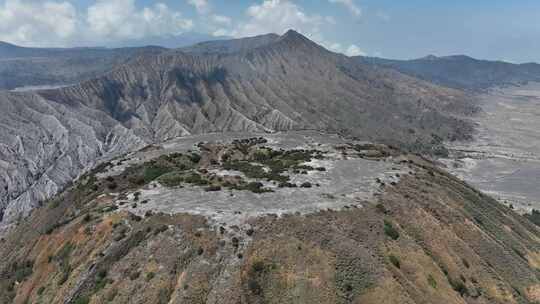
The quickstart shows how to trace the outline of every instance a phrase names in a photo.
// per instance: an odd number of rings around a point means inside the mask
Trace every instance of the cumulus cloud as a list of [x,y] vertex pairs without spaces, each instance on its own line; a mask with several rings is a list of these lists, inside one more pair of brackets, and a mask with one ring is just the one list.
[[211,7],[207,0],[188,0],[188,3],[193,6],[194,6],[198,13],[203,14],[208,14],[211,9]]
[[349,46],[345,52],[346,55],[349,56],[366,56],[366,53],[361,50],[357,45],[353,44]]
[[252,5],[246,11],[247,20],[238,24],[229,34],[236,37],[254,36],[269,33],[274,33],[281,34],[290,29],[295,29],[315,40],[322,40],[320,32],[320,28],[328,20],[318,15],[311,15],[306,13],[299,5],[288,0],[265,0],[261,3]]
[[217,24],[230,25],[231,25],[232,21],[230,17],[214,14],[210,16],[212,21]]
[[348,47],[344,47],[340,44],[327,39],[322,32],[323,27],[334,25],[336,22],[333,17],[316,15],[307,13],[303,8],[293,1],[287,0],[265,0],[260,3],[250,6],[246,12],[246,19],[238,24],[230,30],[223,28],[217,30],[212,33],[216,36],[224,36],[243,37],[260,35],[270,33],[282,34],[291,28],[298,31],[314,41],[335,52],[342,53],[350,56],[365,55],[357,45],[351,45]]
[[[195,28],[194,21],[165,4],[165,0],[156,1],[149,5],[141,7],[137,5],[137,0],[94,0],[85,8],[75,9],[74,0],[0,0],[0,40],[28,46],[53,46],[98,45],[134,40],[149,37],[177,35]],[[324,33],[328,27],[334,26],[337,22],[333,17],[309,13],[301,6],[299,1],[289,0],[259,0],[247,7],[243,17],[233,21],[230,17],[218,14],[214,9],[210,0],[185,0],[196,10],[197,31],[207,32],[217,36],[243,37],[271,33],[281,34],[290,29],[297,30],[309,38],[333,51],[351,55],[360,55],[364,54],[357,45],[344,46],[325,37]],[[352,8],[356,7],[351,0],[328,0]],[[360,12],[357,7],[353,12]]]
[[190,19],[184,18],[180,12],[170,9],[166,4],[160,3],[138,9],[134,0],[98,0],[82,11],[78,11],[70,1],[54,0],[39,1],[31,0],[5,0],[0,6],[0,39],[18,44],[32,46],[67,46],[75,44],[98,44],[109,41],[128,39],[137,39],[146,36],[176,35],[192,29],[193,23]]
[[329,0],[330,3],[339,4],[340,4],[346,7],[354,16],[359,17],[362,15],[362,11],[360,7],[355,4],[353,0]]
[[73,5],[66,1],[47,1],[35,2],[19,0],[6,0],[3,5],[0,5],[0,40],[2,40],[23,45],[34,45],[41,46],[52,45],[64,45],[69,38],[77,32],[77,13]]
[[145,7],[140,10],[137,9],[133,0],[99,0],[88,8],[87,21],[89,32],[92,37],[109,40],[120,39],[136,39],[148,36],[177,35],[189,30],[193,27],[193,22],[182,17],[181,13],[171,10],[166,4],[158,3],[150,7]]
[[334,51],[332,52],[342,53],[348,56],[366,56],[367,54],[363,51],[362,51],[360,47],[354,44],[352,44],[348,47],[344,47],[342,44],[338,43],[332,43],[327,46],[329,50]]
[[230,17],[222,15],[215,13],[212,4],[207,0],[188,0],[188,4],[192,5],[195,9],[201,20],[200,24],[198,25],[199,29],[203,29],[212,33],[216,36],[225,36],[228,29],[232,24],[232,20]]

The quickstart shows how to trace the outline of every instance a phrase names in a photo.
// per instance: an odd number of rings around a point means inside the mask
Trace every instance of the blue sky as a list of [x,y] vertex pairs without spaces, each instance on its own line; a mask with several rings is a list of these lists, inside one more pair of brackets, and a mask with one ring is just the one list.
[[416,0],[401,1],[397,0],[159,0],[0,0],[0,40],[31,46],[115,45],[123,41],[139,44],[149,37],[168,37],[184,33],[197,32],[210,35],[240,37],[271,32],[281,33],[292,27],[329,49],[351,55],[361,54],[403,59],[420,57],[430,54],[438,55],[465,54],[479,58],[504,60],[514,62],[540,61],[540,1],[526,0],[470,0],[438,1]]

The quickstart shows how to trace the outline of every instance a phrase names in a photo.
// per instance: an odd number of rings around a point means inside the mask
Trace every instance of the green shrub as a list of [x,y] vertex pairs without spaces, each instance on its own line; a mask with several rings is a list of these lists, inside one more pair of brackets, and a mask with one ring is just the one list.
[[21,282],[24,280],[33,273],[33,261],[28,260],[21,264],[16,263],[18,262],[14,262],[11,266],[12,270],[15,272],[14,275],[15,279],[17,282]]
[[92,216],[88,213],[83,217],[83,222],[90,222],[92,220]]
[[436,289],[437,287],[437,283],[433,276],[430,274],[427,279],[428,283],[432,288]]
[[155,276],[155,273],[154,272],[150,272],[146,274],[145,280],[148,282],[152,280]]
[[193,153],[190,156],[190,160],[194,163],[199,163],[201,159],[201,156],[199,154]]
[[279,188],[294,188],[299,187],[296,184],[288,182],[283,182],[278,185]]
[[394,255],[390,255],[389,258],[389,260],[393,266],[394,265],[396,268],[400,269],[400,262],[399,258]]
[[203,186],[208,184],[208,181],[202,177],[202,176],[197,173],[194,172],[184,178],[184,182],[195,185]]
[[167,173],[171,171],[171,169],[167,167],[155,166],[149,166],[144,169],[144,180],[147,184],[148,183]]
[[181,185],[184,181],[185,173],[184,173],[180,171],[175,171],[163,175],[159,177],[158,181],[162,184],[168,187],[175,187]]
[[37,295],[42,295],[46,288],[43,286],[41,286],[37,291]]
[[540,226],[540,211],[535,209],[533,209],[531,213],[532,214],[525,214],[524,216],[533,223],[539,226]]
[[468,295],[468,290],[466,286],[463,281],[457,280],[449,279],[449,282],[453,289],[461,295],[461,296]]
[[262,183],[258,182],[250,182],[241,189],[250,191],[254,193],[259,193],[272,192],[272,190],[270,189],[264,188]]
[[261,295],[262,293],[262,288],[260,285],[254,278],[250,278],[248,281],[248,288],[252,294],[257,295]]
[[258,260],[254,262],[253,263],[251,266],[251,271],[254,273],[260,273],[265,271],[267,267],[264,261]]
[[394,240],[396,240],[400,237],[399,233],[394,227],[392,223],[386,220],[384,220],[384,231],[387,236]]
[[309,182],[305,182],[301,184],[300,187],[303,188],[311,188],[312,186],[313,185]]
[[75,299],[73,303],[76,304],[88,304],[90,302],[90,298],[87,296],[82,296]]

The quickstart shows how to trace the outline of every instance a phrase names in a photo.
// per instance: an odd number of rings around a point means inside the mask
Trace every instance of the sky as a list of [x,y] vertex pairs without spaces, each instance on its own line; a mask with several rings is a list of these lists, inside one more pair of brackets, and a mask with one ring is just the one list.
[[93,46],[114,46],[126,41],[136,44],[142,44],[152,37],[168,38],[189,33],[200,33],[212,37],[243,37],[269,33],[283,34],[287,29],[295,29],[328,49],[348,55],[363,55],[399,59],[409,59],[432,55],[438,56],[463,54],[482,59],[501,60],[518,63],[527,62],[540,62],[540,0],[454,0],[450,1],[424,0],[186,0],[0,0],[0,40],[26,46],[52,47]]

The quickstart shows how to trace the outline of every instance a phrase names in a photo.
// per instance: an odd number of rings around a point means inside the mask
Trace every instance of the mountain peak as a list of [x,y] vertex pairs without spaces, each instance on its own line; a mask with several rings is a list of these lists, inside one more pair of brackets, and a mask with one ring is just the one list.
[[429,61],[437,60],[440,58],[432,54],[431,54],[429,55],[428,55],[424,57],[420,58],[420,60],[431,60]]
[[312,41],[300,33],[292,29],[291,29],[281,36],[283,38],[281,39],[304,41]]
[[322,47],[302,34],[294,30],[291,29],[281,36],[279,40],[281,43],[285,43],[287,45],[297,47],[301,46],[311,48],[322,48]]
[[468,61],[475,60],[475,59],[469,56],[465,55],[450,55],[452,56],[448,56],[442,57],[449,60],[464,60]]

